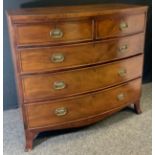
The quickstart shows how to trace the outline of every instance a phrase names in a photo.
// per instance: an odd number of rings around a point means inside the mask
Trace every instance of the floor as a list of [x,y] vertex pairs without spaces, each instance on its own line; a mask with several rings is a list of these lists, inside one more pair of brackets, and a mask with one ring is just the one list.
[[142,108],[143,113],[137,116],[131,109],[127,108],[112,116],[91,126],[79,129],[67,131],[53,132],[43,133],[39,136],[35,142],[35,146],[33,150],[29,153],[24,152],[24,141],[22,121],[20,117],[19,109],[4,111],[4,147],[4,155],[28,155],[26,154],[35,155],[151,155],[151,148],[152,142],[151,138],[152,128],[152,110],[151,99],[152,93],[151,83],[144,85],[143,86],[143,90],[141,102]]

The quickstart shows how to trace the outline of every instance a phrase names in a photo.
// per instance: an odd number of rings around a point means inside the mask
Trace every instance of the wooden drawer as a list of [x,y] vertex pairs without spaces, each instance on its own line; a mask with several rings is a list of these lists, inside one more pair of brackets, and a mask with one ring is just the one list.
[[144,31],[145,25],[145,14],[136,14],[134,15],[111,15],[102,17],[97,19],[96,28],[97,26],[96,35],[97,39],[113,37],[123,36],[125,35],[132,34]]
[[106,90],[93,93],[92,93],[88,95],[83,95],[78,97],[56,101],[52,101],[37,103],[24,105],[27,113],[28,120],[28,124],[29,128],[38,127],[48,126],[52,125],[51,126],[62,123],[64,124],[67,122],[72,121],[76,121],[80,119],[85,119],[91,116],[92,117],[103,113],[107,111],[112,109],[117,108],[120,106],[130,104],[138,99],[140,95],[141,80],[134,80],[134,81],[127,83],[123,85],[111,88]]
[[75,70],[63,72],[55,74],[34,75],[28,76],[24,76],[22,80],[23,84],[24,96],[25,102],[30,101],[41,100],[51,98],[49,99],[53,99],[65,97],[79,94],[96,90],[111,86],[141,76],[142,72],[142,65],[143,59],[142,55],[128,59],[124,60],[122,60],[117,62],[111,63],[105,65],[101,65]]
[[98,63],[105,62],[134,55],[143,52],[144,34],[142,33],[143,34],[133,35],[135,36],[126,37],[119,39],[112,40],[106,41],[102,41],[94,43],[89,43],[76,45],[66,46],[61,46],[46,48],[41,48],[19,49],[21,73],[25,73],[41,72],[46,71],[52,71],[65,69],[87,65]]
[[22,46],[38,45],[42,45],[62,43],[71,42],[82,41],[91,40],[92,38],[92,21],[90,20],[83,20],[79,21],[74,21],[50,23],[44,23],[36,24],[18,25],[16,26],[17,44]]

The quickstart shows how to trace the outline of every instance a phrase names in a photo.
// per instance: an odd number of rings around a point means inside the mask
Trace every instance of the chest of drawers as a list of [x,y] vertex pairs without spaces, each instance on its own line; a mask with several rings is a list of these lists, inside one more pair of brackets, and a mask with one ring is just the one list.
[[33,141],[38,133],[43,131],[60,129],[78,127],[94,123],[114,113],[133,103],[136,112],[141,114],[140,106],[141,82],[143,63],[144,40],[147,14],[147,6],[143,6],[120,4],[109,4],[103,5],[99,5],[70,6],[28,9],[22,9],[8,12],[7,14],[12,51],[19,101],[22,112],[26,141],[26,150],[32,150]]

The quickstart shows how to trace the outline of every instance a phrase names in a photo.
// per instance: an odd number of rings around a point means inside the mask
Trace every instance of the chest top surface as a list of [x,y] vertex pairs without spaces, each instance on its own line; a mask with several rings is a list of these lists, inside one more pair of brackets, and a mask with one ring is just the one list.
[[35,8],[31,8],[12,10],[8,10],[8,16],[10,16],[14,23],[30,21],[31,20],[40,21],[40,20],[44,21],[52,19],[58,19],[80,17],[91,17],[109,14],[122,13],[120,12],[127,14],[134,13],[143,12],[147,10],[147,6],[140,5],[122,4],[92,4],[90,5],[86,5],[68,6],[57,6],[49,7]]

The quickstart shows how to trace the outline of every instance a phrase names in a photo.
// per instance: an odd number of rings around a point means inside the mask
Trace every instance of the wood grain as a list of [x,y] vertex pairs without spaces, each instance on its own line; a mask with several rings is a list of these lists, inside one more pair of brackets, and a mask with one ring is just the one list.
[[[109,110],[120,106],[126,104],[130,102],[131,103],[135,101],[139,98],[140,94],[141,80],[139,80],[139,79],[124,85],[123,86],[115,87],[105,91],[101,91],[87,95],[78,97],[72,99],[68,99],[63,101],[55,101],[42,102],[38,104],[30,104],[26,105],[26,109],[28,117],[29,123],[29,128],[31,128],[43,126],[47,126],[51,124],[65,123],[69,121],[75,120],[83,118],[87,118],[87,117],[102,113]],[[55,109],[60,108],[60,107],[64,107],[68,110],[67,114],[63,116],[59,116],[55,115]],[[117,96],[122,92],[125,96],[123,100],[118,100]]]
[[[50,43],[53,44],[70,42],[81,41],[87,41],[92,40],[92,21],[90,20],[84,20],[80,21],[76,20],[78,21],[62,22],[53,22],[45,24],[39,23],[41,24],[34,24],[22,25],[18,25],[16,26],[17,44],[19,44],[20,46],[29,45],[27,46],[36,45],[45,45]],[[62,31],[63,35],[61,38],[53,38],[50,34],[50,32],[54,31],[55,29],[59,29]]]
[[[105,41],[101,41],[90,43],[81,44],[65,46],[49,47],[43,48],[39,48],[19,49],[20,60],[21,66],[21,73],[39,73],[47,71],[55,71],[72,68],[80,67],[84,66],[98,63],[102,63],[127,57],[135,55],[143,52],[144,44],[144,35],[143,33],[141,34],[135,35],[118,39],[116,39]],[[64,57],[64,61],[59,63],[56,63],[52,62],[51,57],[55,54],[62,54]],[[121,49],[125,46],[127,46],[127,49]]]
[[[103,17],[98,18],[96,21],[96,34],[97,39],[113,37],[122,36],[129,34],[137,33],[140,32],[144,31],[145,21],[145,14],[143,13],[144,14],[128,15],[127,16],[123,14],[122,16],[121,14],[115,15],[111,15],[101,18]],[[120,26],[120,24],[123,22],[127,24],[127,28],[121,29]]]
[[[129,59],[103,65],[100,65],[77,70],[69,71],[60,73],[52,74],[38,75],[24,76],[23,78],[23,82],[24,98],[25,102],[36,101],[48,99],[53,99],[65,97],[84,93],[105,88],[109,86],[115,85],[141,76],[142,74],[142,64],[143,60],[141,55]],[[60,90],[54,90],[53,86],[55,82],[61,82],[61,81],[65,83],[66,87],[64,89]],[[121,77],[118,73],[120,69],[125,69],[126,71],[126,75],[122,76]]]
[[116,3],[114,4],[93,4],[89,5],[69,6],[61,6],[55,7],[57,6],[52,7],[40,8],[33,8],[10,10],[8,11],[8,15],[12,17],[13,24],[14,23],[33,23],[44,22],[48,22],[52,20],[65,20],[69,18],[72,18],[73,20],[76,18],[82,18],[100,16],[112,14],[119,14],[117,13],[126,14],[135,14],[140,13],[147,12],[148,7],[146,6],[138,5],[124,4],[120,4]]

